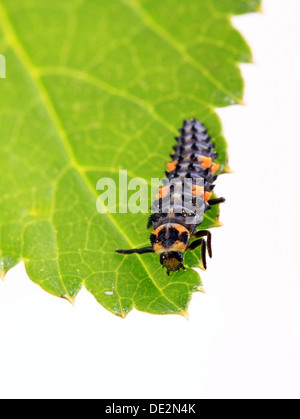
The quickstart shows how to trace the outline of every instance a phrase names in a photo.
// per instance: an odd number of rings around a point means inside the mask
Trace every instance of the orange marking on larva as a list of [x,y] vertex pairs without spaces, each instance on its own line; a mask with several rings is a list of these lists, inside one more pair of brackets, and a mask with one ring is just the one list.
[[194,196],[198,196],[198,197],[202,196],[204,192],[204,188],[200,186],[196,185],[193,185],[192,189],[192,193]]
[[155,243],[153,244],[153,248],[154,252],[158,254],[162,253],[165,249],[162,245],[162,244],[160,241],[159,243]]
[[170,251],[170,250],[173,251],[184,252],[186,249],[188,245],[188,244],[181,241],[176,241],[176,242],[172,244],[171,248],[167,249]]
[[209,201],[212,196],[212,193],[210,192],[205,192],[204,195],[204,199],[205,201]]
[[166,226],[163,224],[161,225],[154,230],[152,234],[155,234],[153,235],[158,236],[158,233]]
[[177,160],[174,161],[170,163],[167,163],[167,167],[169,172],[171,172],[175,169],[178,162]]
[[212,158],[210,157],[201,156],[199,157],[202,167],[206,169],[210,168],[210,167],[212,163]]
[[187,232],[189,236],[189,231],[183,226],[179,224],[172,225],[174,226],[172,227],[176,228],[180,235],[181,234],[184,232]]
[[220,165],[216,163],[212,163],[211,167],[210,168],[210,172],[213,173],[217,172],[219,170],[220,166]]
[[156,194],[156,198],[159,199],[160,199],[167,195],[168,193],[169,187],[167,186],[165,187],[162,188],[162,187],[159,188],[159,192],[160,193]]

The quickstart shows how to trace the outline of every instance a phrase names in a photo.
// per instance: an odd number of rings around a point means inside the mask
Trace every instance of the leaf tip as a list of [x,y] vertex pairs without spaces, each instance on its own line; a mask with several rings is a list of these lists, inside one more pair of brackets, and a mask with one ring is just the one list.
[[258,4],[260,5],[257,7],[257,12],[264,14],[265,14],[265,11],[262,4]]
[[234,172],[227,163],[226,166],[225,165],[223,173],[226,174],[233,174]]
[[69,302],[69,304],[70,302],[72,306],[75,306],[75,296],[71,296],[66,294],[67,295],[61,295],[60,297],[65,300]]
[[216,222],[215,226],[218,227],[222,227],[225,225],[223,223],[218,220],[216,220]]
[[187,320],[189,320],[189,314],[188,309],[185,309],[184,311],[177,313],[182,316]]
[[3,280],[4,280],[5,277],[8,271],[8,269],[5,269],[5,264],[3,260],[1,258],[0,263],[0,279]]

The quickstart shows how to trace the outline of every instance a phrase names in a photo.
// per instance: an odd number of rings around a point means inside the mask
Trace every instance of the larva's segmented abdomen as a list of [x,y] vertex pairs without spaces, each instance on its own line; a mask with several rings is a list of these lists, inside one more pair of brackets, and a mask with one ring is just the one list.
[[174,152],[172,155],[173,162],[168,164],[169,171],[165,172],[169,180],[170,179],[178,177],[183,178],[193,178],[202,177],[204,180],[205,192],[209,193],[213,190],[214,186],[213,184],[217,177],[215,174],[219,169],[219,165],[214,162],[217,157],[217,153],[214,152],[214,145],[211,141],[203,124],[195,119],[184,122],[183,127],[179,130],[180,134],[176,139],[178,144],[174,148]]
[[[185,179],[192,179],[193,186],[199,178],[203,178],[204,190],[195,186],[189,189],[185,187],[183,197],[190,196],[189,201],[199,206],[204,204],[204,212],[210,208],[209,201],[212,195],[212,191],[214,187],[214,182],[217,177],[215,174],[219,169],[219,165],[214,162],[218,155],[214,150],[214,145],[211,141],[203,124],[194,118],[188,121],[184,121],[183,127],[179,131],[180,135],[176,137],[177,143],[174,147],[174,151],[171,156],[173,162],[167,163],[168,171],[166,171],[166,175],[169,181],[177,179],[183,186]],[[165,223],[178,223],[184,226],[187,215],[189,218],[189,232],[195,230],[195,227],[201,223],[202,218],[191,210],[184,207],[172,207],[172,212],[167,209],[173,204],[174,198],[174,191],[169,189],[163,185],[159,192],[157,199],[152,205],[152,209],[155,213],[151,217],[152,224],[154,229]],[[194,216],[192,223],[190,218]]]

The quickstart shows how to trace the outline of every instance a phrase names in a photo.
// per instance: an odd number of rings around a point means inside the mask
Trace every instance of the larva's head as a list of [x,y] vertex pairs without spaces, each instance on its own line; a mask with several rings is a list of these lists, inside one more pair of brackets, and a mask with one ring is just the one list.
[[182,268],[184,269],[183,263],[183,253],[186,249],[188,245],[189,241],[189,233],[187,229],[183,226],[179,224],[168,223],[160,226],[153,232],[150,238],[151,242],[154,252],[160,255],[160,261],[163,267],[166,267],[168,272],[172,271],[176,271]]
[[181,269],[181,268],[185,270],[185,268],[183,264],[183,254],[179,252],[173,251],[169,252],[165,252],[160,254],[160,263],[163,265],[161,266],[167,268],[168,275],[170,271],[176,271]]

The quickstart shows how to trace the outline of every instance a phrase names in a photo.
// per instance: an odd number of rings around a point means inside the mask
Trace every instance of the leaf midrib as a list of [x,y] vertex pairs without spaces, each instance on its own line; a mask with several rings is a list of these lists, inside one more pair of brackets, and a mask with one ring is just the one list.
[[[9,18],[6,10],[0,1],[0,20],[4,29],[5,35],[9,44],[15,52],[18,57],[20,62],[23,66],[36,88],[46,109],[61,142],[63,146],[71,167],[75,169],[82,177],[89,192],[97,199],[97,194],[90,182],[83,168],[78,163],[68,140],[66,133],[56,112],[45,87],[41,79],[39,70],[33,65],[14,30]],[[178,306],[166,296],[162,289],[157,285],[140,255],[136,255],[142,267],[162,296],[178,310],[181,311],[179,306]],[[109,212],[106,215],[118,233],[122,235],[130,247],[134,247],[132,242],[112,216]],[[66,288],[63,280],[61,276],[62,285]],[[68,294],[71,301],[73,298]]]

